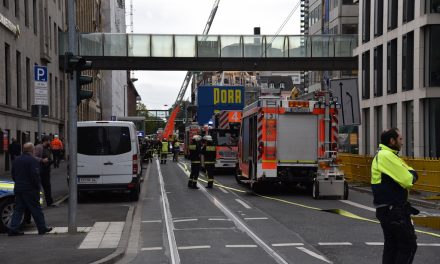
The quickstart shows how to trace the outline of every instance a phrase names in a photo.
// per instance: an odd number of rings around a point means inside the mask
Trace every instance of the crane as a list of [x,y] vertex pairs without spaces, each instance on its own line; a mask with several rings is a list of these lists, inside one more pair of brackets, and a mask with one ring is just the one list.
[[[192,78],[192,72],[188,71],[185,77],[180,89],[169,118],[165,127],[163,137],[167,139],[170,135],[171,136],[174,130],[175,120],[180,110],[180,105],[186,92],[188,86]],[[208,34],[215,16],[219,5],[220,0],[215,0],[209,17],[202,34],[207,35]]]

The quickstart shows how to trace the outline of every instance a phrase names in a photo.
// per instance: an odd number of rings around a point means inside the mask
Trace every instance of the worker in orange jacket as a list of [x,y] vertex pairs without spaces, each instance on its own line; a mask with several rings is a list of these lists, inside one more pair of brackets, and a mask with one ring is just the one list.
[[63,150],[63,144],[59,138],[58,135],[55,135],[53,140],[51,141],[50,146],[52,151],[54,163],[54,168],[58,168],[59,167],[59,163],[61,158],[61,154]]

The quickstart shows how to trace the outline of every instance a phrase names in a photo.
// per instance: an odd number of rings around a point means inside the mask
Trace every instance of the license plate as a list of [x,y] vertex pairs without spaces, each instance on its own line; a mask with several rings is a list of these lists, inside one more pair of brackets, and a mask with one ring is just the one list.
[[98,182],[98,178],[78,178],[78,183],[87,184],[94,184]]

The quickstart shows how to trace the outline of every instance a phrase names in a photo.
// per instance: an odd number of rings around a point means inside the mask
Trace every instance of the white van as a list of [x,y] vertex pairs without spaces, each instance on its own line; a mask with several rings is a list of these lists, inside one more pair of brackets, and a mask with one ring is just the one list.
[[124,121],[88,121],[77,123],[77,167],[78,199],[83,191],[116,190],[129,191],[131,200],[138,200],[140,189],[141,169],[139,144],[137,138],[135,123]]

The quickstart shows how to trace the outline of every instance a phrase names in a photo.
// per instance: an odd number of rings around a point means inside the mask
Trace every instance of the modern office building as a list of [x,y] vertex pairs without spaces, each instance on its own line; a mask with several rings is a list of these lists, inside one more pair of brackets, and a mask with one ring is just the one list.
[[30,141],[34,142],[37,138],[38,128],[37,118],[32,117],[31,112],[35,97],[34,82],[34,65],[47,66],[47,95],[48,114],[42,118],[41,132],[47,134],[59,134],[61,138],[66,136],[66,124],[67,108],[66,104],[67,92],[66,79],[59,67],[58,50],[59,45],[58,35],[66,29],[66,10],[65,1],[50,1],[30,0],[22,1],[2,0],[0,4],[0,142],[0,173],[10,170],[10,161],[8,151],[8,146],[14,136],[20,144]]
[[390,127],[396,127],[400,129],[404,139],[404,145],[401,154],[406,156],[423,157],[440,157],[440,50],[434,47],[440,43],[440,1],[434,0],[424,0],[420,1],[410,0],[359,0],[359,27],[361,31],[359,35],[359,45],[354,52],[359,58],[359,87],[361,98],[361,110],[362,124],[360,128],[360,154],[374,154],[380,139],[380,135],[383,130]]

